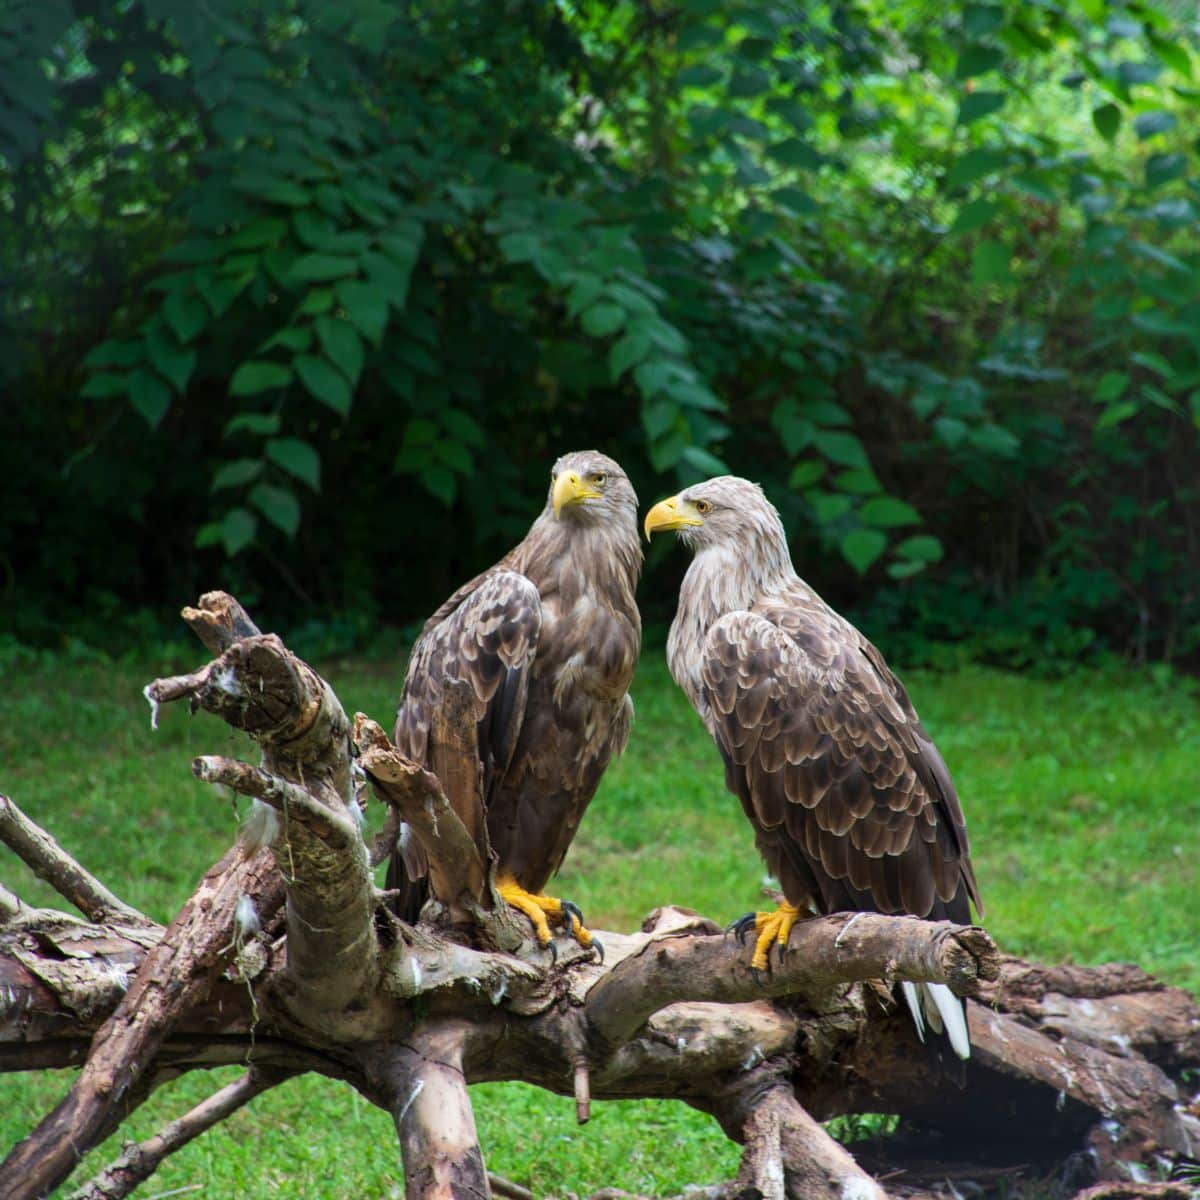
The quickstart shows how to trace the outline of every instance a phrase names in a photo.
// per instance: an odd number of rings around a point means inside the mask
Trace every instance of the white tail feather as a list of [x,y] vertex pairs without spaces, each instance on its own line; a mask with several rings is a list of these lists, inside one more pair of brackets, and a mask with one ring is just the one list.
[[902,980],[901,990],[913,1020],[919,1039],[924,1043],[926,1022],[934,1033],[939,1034],[945,1032],[955,1053],[964,1061],[970,1058],[970,1045],[963,1002],[945,984],[927,983],[917,984]]
[[970,1058],[970,1045],[964,1004],[946,985],[935,983],[922,984],[923,989],[932,1000],[940,1016],[950,1042],[955,1052],[961,1059],[966,1060]]
[[901,989],[913,1020],[920,1041],[925,1042],[924,1022],[921,1003],[916,984],[908,981],[901,981]]

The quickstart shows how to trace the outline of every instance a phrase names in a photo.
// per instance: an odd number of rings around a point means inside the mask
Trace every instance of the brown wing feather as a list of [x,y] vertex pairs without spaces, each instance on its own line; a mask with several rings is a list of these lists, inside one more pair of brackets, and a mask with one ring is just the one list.
[[[521,574],[497,566],[463,586],[438,610],[443,616],[437,624],[428,621],[411,655],[393,737],[399,750],[444,778],[465,778],[480,774],[480,792],[474,795],[460,794],[448,797],[466,826],[482,844],[483,812],[509,767],[524,718],[530,678],[541,627],[541,605],[537,587]],[[448,688],[459,680],[468,687],[477,729],[477,760],[469,764],[443,762],[443,750],[431,738],[434,715],[445,702]],[[424,877],[428,867],[417,844],[407,843],[389,868],[389,888]]]
[[970,921],[968,897],[980,907],[969,855],[962,811],[945,765],[919,722],[904,691],[869,642],[824,606],[805,609],[803,597],[756,612],[731,612],[712,625],[704,644],[701,675],[707,722],[725,759],[727,780],[755,828],[759,847],[793,904],[812,900],[821,911],[867,910]]

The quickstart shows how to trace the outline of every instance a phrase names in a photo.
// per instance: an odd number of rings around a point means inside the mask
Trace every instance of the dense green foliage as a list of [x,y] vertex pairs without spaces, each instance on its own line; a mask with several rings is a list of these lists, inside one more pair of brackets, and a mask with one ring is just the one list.
[[81,598],[102,615],[119,600],[170,606],[220,579],[274,612],[342,614],[353,628],[421,615],[525,528],[557,452],[596,443],[625,462],[645,500],[724,467],[761,479],[786,516],[802,567],[823,590],[912,640],[970,637],[985,655],[1011,663],[1077,656],[1098,638],[1144,657],[1182,657],[1200,650],[1200,554],[1195,456],[1200,399],[1200,252],[1195,235],[1200,61],[1184,28],[1143,3],[762,3],[757,0],[548,4],[525,0],[214,0],[10,1],[0,15],[0,215],[0,553],[7,613],[21,637],[44,640]]
[[[1048,961],[1133,960],[1172,983],[1200,990],[1200,950],[1194,916],[1200,858],[1200,707],[1195,688],[1165,670],[1078,671],[1065,680],[1040,680],[973,666],[942,674],[906,673],[915,703],[944,753],[964,798],[988,926],[1004,949]],[[198,649],[115,664],[63,655],[0,656],[0,687],[7,699],[0,737],[4,789],[128,901],[166,921],[234,835],[235,819],[223,799],[193,780],[187,763],[200,752],[241,753],[250,745],[210,717],[168,707],[153,734],[139,689],[153,675],[195,667]],[[757,904],[762,868],[737,801],[724,790],[720,760],[682,693],[670,682],[660,650],[646,654],[633,687],[639,717],[628,751],[607,773],[557,883],[598,928],[631,929],[658,903],[683,903],[724,922]],[[738,1153],[711,1120],[674,1103],[598,1103],[588,1127],[576,1128],[572,1102],[520,1084],[475,1088],[478,1121],[489,1166],[545,1195],[586,1194],[608,1184],[646,1195],[667,1195],[732,1174]],[[386,1196],[397,1178],[398,1154],[390,1121],[337,1083],[306,1078],[287,1085],[179,1154],[143,1189],[148,1196],[199,1183],[213,1196]],[[345,704],[388,722],[403,669],[402,656],[319,663]],[[7,1147],[61,1096],[70,1075],[51,1072],[27,1077],[0,1076],[0,1146]],[[217,1085],[199,1074],[171,1087],[141,1111],[124,1136],[145,1137]],[[7,858],[0,876],[30,902],[61,905],[45,885]],[[81,1167],[80,1180],[117,1152],[110,1144]]]

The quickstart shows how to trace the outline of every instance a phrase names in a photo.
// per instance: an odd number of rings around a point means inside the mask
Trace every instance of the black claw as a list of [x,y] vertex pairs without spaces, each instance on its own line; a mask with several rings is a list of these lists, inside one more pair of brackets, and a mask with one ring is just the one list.
[[605,960],[605,954],[603,946],[599,939],[593,937],[591,947],[595,953],[596,958],[599,963],[603,964]]
[[572,928],[571,923],[569,918],[573,917],[582,928],[584,923],[581,909],[575,904],[567,900],[562,900],[561,905],[563,913],[568,917],[567,924],[569,929]]
[[549,951],[551,959],[551,965],[554,966],[557,964],[557,959],[558,955],[557,948],[553,940],[544,944]]
[[751,966],[750,970],[753,978],[757,986],[761,987],[765,987],[763,972],[758,968]]
[[749,912],[738,918],[726,928],[725,933],[734,932],[740,945],[744,945],[746,936],[750,929],[755,926],[757,914],[753,912]]

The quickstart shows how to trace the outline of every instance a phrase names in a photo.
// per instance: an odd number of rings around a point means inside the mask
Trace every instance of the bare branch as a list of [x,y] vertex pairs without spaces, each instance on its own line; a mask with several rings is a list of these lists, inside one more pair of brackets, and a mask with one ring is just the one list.
[[220,655],[237,641],[247,638],[261,636],[261,631],[234,597],[222,591],[212,591],[201,596],[196,607],[185,607],[181,614],[183,619],[214,656]]
[[[887,1200],[887,1194],[872,1177],[862,1170],[847,1151],[800,1105],[790,1087],[779,1085],[757,1099],[745,1125],[746,1157],[742,1167],[752,1173],[754,1186],[766,1199],[783,1200],[784,1196],[802,1197],[806,1200]],[[746,1182],[745,1177],[739,1172],[739,1180]]]
[[749,952],[728,936],[654,938],[603,976],[588,993],[585,1006],[590,1024],[602,1041],[614,1043],[626,1040],[657,1010],[682,1000],[729,1003],[790,994],[827,991],[838,984],[870,979],[945,982],[960,994],[971,990],[979,979],[993,978],[998,970],[996,946],[983,929],[866,913],[815,918],[794,927],[786,955],[773,959],[770,974],[757,976],[751,969]]
[[373,869],[388,858],[396,848],[403,823],[398,809],[389,805],[386,809],[384,826],[372,842],[370,849],[370,865]]
[[28,818],[9,797],[0,794],[0,840],[16,853],[35,874],[50,884],[61,895],[93,921],[119,920],[151,926],[155,923],[118,898],[66,852],[53,837]]
[[25,906],[18,895],[0,883],[0,924],[7,922],[18,915]]
[[258,1095],[290,1077],[285,1073],[254,1067],[240,1078],[223,1087],[179,1118],[171,1122],[152,1137],[140,1143],[127,1145],[120,1155],[87,1184],[72,1194],[69,1200],[121,1200],[153,1174],[167,1157],[243,1107]]
[[487,1177],[493,1194],[505,1197],[509,1200],[535,1200],[534,1194],[531,1190],[501,1176],[489,1171]]
[[589,1067],[585,1058],[575,1062],[573,1083],[577,1123],[581,1125],[585,1124],[590,1120],[591,1110]]
[[310,792],[263,769],[223,756],[201,756],[192,761],[192,772],[200,782],[227,786],[239,794],[258,798],[292,819],[308,824],[318,836],[332,845],[346,847],[361,840],[356,823],[313,796]]
[[264,907],[278,906],[282,898],[281,883],[272,859],[265,852],[247,860],[235,849],[211,869],[159,942],[146,956],[122,1001],[94,1038],[87,1061],[67,1096],[9,1156],[0,1167],[0,1177],[18,1181],[7,1200],[24,1200],[47,1193],[66,1179],[81,1156],[108,1133],[112,1116],[136,1087],[177,1018],[205,993],[230,960],[234,946],[234,914],[241,896],[248,894],[267,898]]
[[431,889],[436,899],[450,909],[467,915],[482,904],[486,890],[486,870],[475,840],[450,804],[437,776],[406,758],[394,747],[376,722],[359,712],[355,717],[354,736],[360,748],[360,762],[382,800],[396,810],[421,844],[430,862]]
[[401,1145],[408,1200],[432,1200],[443,1197],[472,1197],[489,1200],[491,1193],[476,1129],[463,1066],[463,1045],[470,1027],[468,1022],[448,1021],[426,1027],[408,1042],[378,1047],[374,1068],[387,1095]]

